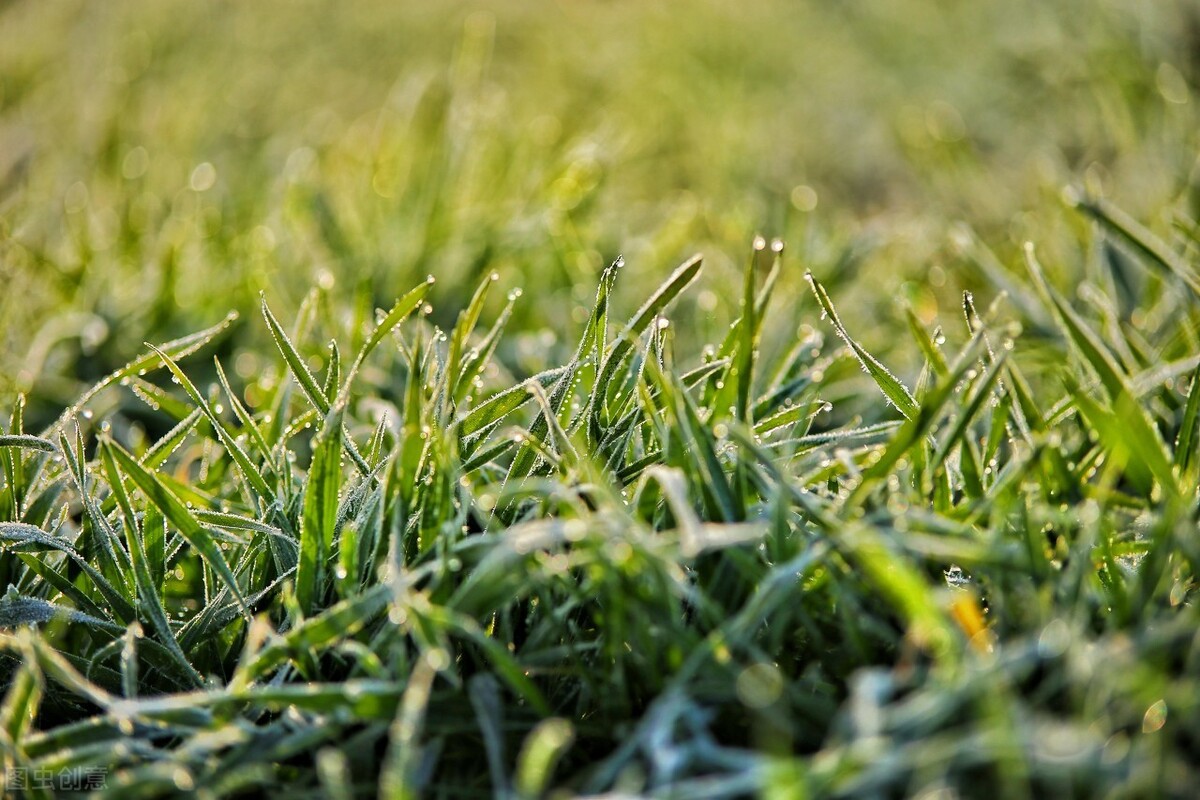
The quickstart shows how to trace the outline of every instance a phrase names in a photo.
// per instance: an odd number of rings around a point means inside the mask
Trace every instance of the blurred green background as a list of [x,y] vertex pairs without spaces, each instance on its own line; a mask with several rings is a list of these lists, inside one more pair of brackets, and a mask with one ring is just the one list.
[[708,259],[701,285],[676,310],[683,337],[709,336],[728,322],[749,243],[756,233],[787,239],[791,266],[771,335],[787,339],[811,311],[800,276],[810,267],[829,284],[867,342],[887,347],[900,298],[910,300],[925,323],[979,278],[952,246],[955,227],[965,223],[1009,265],[1020,241],[1035,239],[1051,269],[1071,274],[1086,223],[1058,200],[1063,186],[1088,184],[1166,236],[1195,216],[1196,84],[1200,76],[1200,6],[1189,2],[978,0],[958,2],[577,2],[471,3],[17,2],[0,3],[0,401],[25,391],[42,419],[151,341],[161,341],[212,324],[233,308],[244,314],[226,349],[245,351],[237,369],[248,375],[266,334],[254,308],[262,291],[285,320],[313,287],[327,288],[334,310],[385,304],[429,273],[437,276],[434,321],[450,321],[482,275],[498,270],[505,288],[524,287],[510,362],[550,362],[560,333],[572,339],[603,264],[623,252],[629,265],[619,284],[619,308],[632,310],[678,261],[698,250]]

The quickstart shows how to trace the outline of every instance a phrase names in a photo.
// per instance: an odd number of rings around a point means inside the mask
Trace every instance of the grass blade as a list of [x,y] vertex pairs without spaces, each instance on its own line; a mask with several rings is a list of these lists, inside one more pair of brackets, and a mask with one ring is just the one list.
[[[69,420],[78,416],[88,403],[103,390],[127,378],[134,378],[161,365],[161,359],[158,352],[152,351],[137,358],[111,373],[84,393],[71,407],[67,409],[47,431],[46,438],[61,431]],[[229,328],[238,317],[237,313],[231,313],[221,322],[205,330],[176,339],[162,345],[157,349],[176,359],[182,358],[195,352],[206,346]]]
[[236,599],[244,615],[248,617],[250,612],[237,582],[211,532],[200,524],[190,509],[154,474],[144,468],[118,444],[110,442],[108,448],[122,473],[135,483],[150,502],[200,556]]
[[312,614],[315,604],[324,590],[326,562],[332,551],[336,523],[341,472],[340,455],[343,410],[339,405],[330,412],[315,440],[308,484],[305,491],[304,508],[301,524],[300,556],[296,581],[296,595],[301,611],[307,616]]
[[914,419],[918,412],[918,405],[911,392],[878,361],[851,337],[838,316],[830,299],[824,288],[810,272],[806,272],[806,277],[823,312],[830,320],[839,336],[853,352],[863,368],[873,379],[889,402],[907,419]]

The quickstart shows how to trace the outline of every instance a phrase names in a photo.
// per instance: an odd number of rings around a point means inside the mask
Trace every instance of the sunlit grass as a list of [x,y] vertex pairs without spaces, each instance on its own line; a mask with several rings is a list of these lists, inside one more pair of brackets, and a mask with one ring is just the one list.
[[1185,4],[973,2],[937,9],[904,0],[886,5],[697,2],[686,15],[660,4],[271,6],[10,4],[0,9],[0,626],[0,754],[7,776],[99,776],[109,797],[608,797],[1189,796],[1200,779],[1196,585],[1200,420],[1200,235],[1196,220],[1195,11]]
[[[1089,207],[1141,254],[1159,253],[1139,275],[1153,323],[1114,327],[1063,299],[1028,252],[1033,297],[1058,331],[1032,342],[1003,303],[981,315],[968,296],[958,334],[911,329],[926,364],[910,388],[856,341],[816,277],[812,309],[847,345],[830,347],[818,331],[775,360],[756,349],[786,252],[755,243],[738,322],[703,354],[676,351],[669,306],[699,275],[701,259],[688,260],[623,324],[611,292],[630,267],[608,267],[569,361],[517,384],[492,361],[508,315],[481,328],[490,275],[447,333],[429,325],[425,281],[370,323],[340,328],[316,292],[290,335],[263,302],[278,367],[235,389],[217,357],[215,382],[195,384],[196,357],[228,335],[226,325],[151,350],[111,376],[41,435],[25,433],[19,403],[0,445],[5,479],[1,495],[8,688],[2,707],[9,767],[105,769],[113,796],[321,787],[337,796],[427,790],[436,794],[632,790],[684,795],[806,791],[823,796],[970,786],[984,777],[1009,794],[1183,791],[1192,772],[1196,472],[1197,374],[1191,265],[1100,204]],[[878,389],[874,419],[834,425],[828,399],[864,391],[854,360]],[[111,394],[148,404],[158,435],[120,409]],[[309,369],[317,328],[337,334],[320,373]],[[1062,361],[1047,372],[1021,366],[1026,351],[1052,348]],[[1105,270],[1139,269],[1114,257]]]

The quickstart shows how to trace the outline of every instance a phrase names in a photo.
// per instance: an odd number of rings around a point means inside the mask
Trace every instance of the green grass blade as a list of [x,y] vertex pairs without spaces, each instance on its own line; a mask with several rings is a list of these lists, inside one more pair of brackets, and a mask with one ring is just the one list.
[[261,454],[267,461],[268,468],[273,472],[277,469],[271,460],[271,449],[263,435],[262,431],[231,386],[219,359],[214,358],[214,366],[220,384],[235,415],[239,422]]
[[499,280],[499,274],[493,271],[481,281],[468,304],[460,313],[449,338],[449,346],[446,365],[443,375],[444,386],[442,390],[442,400],[447,403],[451,400],[455,387],[458,386],[463,376],[463,358],[468,339],[477,325],[490,288]]
[[415,287],[398,300],[387,313],[379,319],[367,340],[362,345],[346,375],[339,396],[343,403],[348,400],[353,382],[364,362],[383,340],[419,307],[435,281],[430,275],[424,282]]
[[261,309],[276,345],[291,373],[307,398],[322,416],[329,413],[330,402],[294,345],[268,306],[264,295],[261,301]]
[[907,419],[912,419],[918,414],[918,405],[910,391],[877,360],[851,337],[839,318],[829,297],[824,288],[811,272],[807,272],[806,276],[821,308],[824,316],[829,318],[839,336],[853,352],[863,368],[872,378],[890,403]]
[[119,591],[77,551],[67,542],[30,525],[23,523],[0,523],[0,540],[12,551],[34,552],[51,550],[64,553],[89,578],[108,604],[115,617],[124,625],[136,620],[136,611],[126,599],[123,593]]
[[110,487],[125,518],[125,536],[130,555],[138,596],[138,606],[148,619],[151,627],[182,669],[183,673],[197,686],[204,684],[202,678],[194,669],[182,651],[166,616],[157,581],[152,572],[150,560],[145,551],[135,511],[125,490],[122,478],[113,457],[111,444],[106,441],[101,443],[100,454],[103,467],[107,475]]
[[1184,485],[1195,483],[1196,448],[1200,439],[1197,434],[1200,429],[1200,366],[1198,366],[1190,380],[1186,406],[1183,413],[1174,449],[1174,462],[1183,476],[1190,476],[1183,481]]
[[332,405],[336,400],[341,378],[341,362],[340,351],[335,340],[329,343],[329,356],[327,366],[326,378],[323,393],[327,401]]
[[269,500],[273,494],[262,474],[239,444],[228,431],[210,404],[200,393],[188,377],[169,356],[159,351],[152,345],[148,345],[153,350],[158,353],[169,370],[196,406],[205,416],[224,447],[237,465],[256,496],[265,504],[269,504]]
[[1178,278],[1189,288],[1196,297],[1200,297],[1200,278],[1186,261],[1175,253],[1160,239],[1119,208],[1103,198],[1086,196],[1075,192],[1068,196],[1069,203],[1093,219],[1141,258],[1153,265]]
[[702,257],[698,254],[688,259],[667,278],[643,305],[615,339],[603,361],[596,383],[596,397],[602,398],[606,404],[611,403],[614,393],[610,386],[617,374],[632,353],[634,343],[656,317],[683,291],[695,281],[702,268]]
[[121,472],[135,483],[150,502],[200,556],[236,599],[243,613],[248,617],[250,612],[237,581],[211,531],[200,524],[190,509],[153,473],[143,467],[119,445],[113,442],[109,449]]
[[492,360],[501,339],[501,335],[511,319],[516,299],[521,295],[520,290],[513,290],[509,295],[508,300],[499,317],[477,347],[467,352],[463,359],[463,365],[453,393],[453,398],[456,404],[462,403],[478,377]]
[[940,377],[945,378],[949,371],[945,358],[934,339],[926,333],[911,306],[905,304],[905,310],[906,320],[911,334],[914,340],[918,345],[931,369]]
[[340,455],[343,409],[339,406],[330,412],[315,439],[308,484],[305,492],[301,530],[300,553],[296,582],[296,596],[302,612],[307,616],[312,614],[315,604],[323,593],[325,585],[326,562],[332,551],[337,512],[341,473]]
[[[161,359],[157,352],[152,351],[137,358],[111,373],[84,393],[81,397],[58,418],[57,422],[48,429],[46,438],[62,430],[66,423],[71,419],[77,417],[87,404],[103,390],[125,379],[132,379],[161,365]],[[158,349],[176,359],[182,358],[195,352],[206,346],[229,328],[238,317],[237,313],[231,313],[221,322],[207,329],[171,341],[161,345]]]
[[736,354],[734,370],[735,374],[730,375],[736,385],[734,416],[738,419],[750,424],[752,411],[750,400],[754,363],[760,323],[756,312],[755,277],[757,263],[759,256],[766,248],[766,241],[760,237],[756,237],[751,255],[745,271],[742,304],[741,333]]
[[1068,339],[1089,367],[1095,372],[1111,399],[1115,399],[1127,390],[1125,377],[1120,367],[1098,335],[1088,327],[1075,311],[1068,306],[1049,285],[1034,252],[1032,244],[1027,244],[1025,251],[1026,262],[1035,284],[1054,312],[1055,316]]
[[122,636],[125,631],[124,627],[103,619],[63,606],[59,606],[39,598],[26,597],[10,593],[0,598],[0,628],[13,628],[23,625],[35,625],[44,624],[59,620],[82,625],[113,636]]
[[495,425],[511,413],[532,399],[532,395],[528,391],[526,383],[535,381],[545,388],[555,384],[567,373],[568,367],[564,366],[544,371],[530,378],[524,383],[509,388],[497,393],[458,419],[457,428],[461,437],[465,438],[470,437]]
[[23,449],[47,453],[57,453],[57,448],[54,443],[46,439],[28,434],[6,435],[0,434],[0,448],[12,448]]
[[24,749],[25,739],[37,717],[45,691],[44,678],[28,648],[23,648],[26,652],[22,653],[22,662],[10,676],[3,700],[0,704],[0,729],[4,734],[6,744],[11,748],[10,755],[15,757]]

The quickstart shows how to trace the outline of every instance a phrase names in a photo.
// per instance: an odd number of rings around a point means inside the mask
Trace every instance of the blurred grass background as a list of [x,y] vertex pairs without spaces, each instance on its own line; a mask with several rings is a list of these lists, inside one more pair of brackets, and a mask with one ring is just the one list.
[[[729,320],[749,242],[755,233],[787,239],[791,262],[773,335],[790,338],[800,320],[802,268],[811,268],[835,290],[869,344],[887,349],[901,296],[927,321],[978,279],[950,244],[955,226],[965,222],[1008,265],[1022,240],[1035,239],[1051,270],[1076,271],[1084,221],[1058,201],[1064,185],[1088,183],[1165,235],[1187,220],[1166,218],[1162,209],[1182,207],[1196,217],[1196,83],[1200,75],[1200,6],[1191,2],[975,0],[968,2],[765,2],[293,3],[138,2],[120,4],[5,2],[0,12],[0,398],[30,394],[30,420],[44,419],[140,348],[214,323],[230,309],[252,313],[261,290],[287,319],[314,285],[326,287],[343,307],[384,305],[427,273],[437,276],[434,319],[451,320],[483,273],[498,270],[506,286],[525,289],[509,362],[531,370],[550,362],[560,332],[580,328],[601,266],[623,252],[629,265],[618,291],[629,309],[682,258],[699,249],[708,259],[702,287],[678,307],[683,331],[708,336]],[[246,376],[256,370],[263,329],[252,316],[226,344]]]

